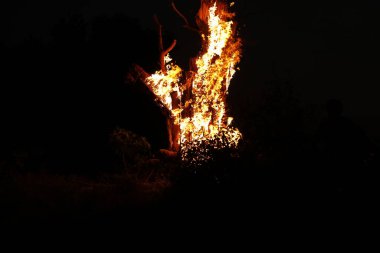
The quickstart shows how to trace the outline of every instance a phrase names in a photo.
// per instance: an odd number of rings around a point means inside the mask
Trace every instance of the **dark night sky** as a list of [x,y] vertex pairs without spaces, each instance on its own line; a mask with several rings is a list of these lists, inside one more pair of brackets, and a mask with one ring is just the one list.
[[[237,8],[246,46],[244,57],[232,93],[248,98],[254,93],[257,85],[276,76],[291,80],[299,97],[306,101],[319,104],[332,97],[340,98],[346,106],[347,114],[367,128],[371,135],[379,136],[380,128],[380,101],[377,96],[380,92],[378,71],[379,67],[378,54],[378,11],[372,1],[346,1],[339,3],[335,1],[305,1],[301,3],[269,0],[262,1],[246,0],[237,0]],[[25,2],[15,1],[1,10],[4,43],[9,46],[18,44],[31,36],[49,42],[49,32],[52,26],[62,18],[74,14],[83,14],[89,20],[99,15],[121,13],[138,19],[144,27],[153,27],[150,16],[157,11],[162,17],[169,9],[168,1],[163,0],[157,1],[98,0],[67,1],[59,0],[54,1],[37,0]]]

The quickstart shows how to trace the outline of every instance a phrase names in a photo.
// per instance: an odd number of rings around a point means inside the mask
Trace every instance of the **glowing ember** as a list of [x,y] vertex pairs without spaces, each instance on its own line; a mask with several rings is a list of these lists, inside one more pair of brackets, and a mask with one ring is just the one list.
[[[228,7],[225,3],[216,0],[210,1],[205,0],[197,17],[207,25],[207,30],[200,31],[203,41],[203,49],[196,61],[196,69],[184,74],[180,67],[174,64],[169,54],[164,55],[164,68],[149,76],[145,81],[161,103],[170,113],[173,124],[179,128],[178,138],[174,138],[178,145],[183,159],[188,159],[189,150],[199,150],[198,159],[211,159],[204,154],[208,153],[200,147],[205,143],[215,149],[230,148],[236,148],[242,136],[238,129],[231,127],[232,119],[226,115],[226,99],[231,80],[236,72],[236,66],[241,56],[241,40],[236,35],[236,26],[232,20],[235,15],[227,11]],[[179,101],[175,107],[173,98]],[[191,95],[185,97],[185,93]]]

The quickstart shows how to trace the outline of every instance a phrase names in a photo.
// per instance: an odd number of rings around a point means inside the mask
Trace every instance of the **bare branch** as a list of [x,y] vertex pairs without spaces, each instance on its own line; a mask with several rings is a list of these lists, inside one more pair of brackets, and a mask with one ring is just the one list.
[[185,16],[185,15],[180,12],[174,3],[173,1],[172,4],[171,3],[173,9],[179,17],[183,20],[185,24],[184,23],[183,27],[192,31],[200,34],[200,31],[197,29],[191,26],[188,20]]
[[173,49],[176,45],[177,41],[175,39],[172,43],[168,49],[164,50],[163,41],[162,30],[162,26],[157,16],[158,15],[154,15],[154,19],[157,26],[158,33],[159,37],[159,41],[160,59],[160,63],[161,71],[165,74],[167,73],[165,63],[165,57],[169,52],[173,50]]
[[177,41],[175,40],[174,39],[171,45],[168,49],[163,52],[164,55],[166,56],[169,52],[173,50],[176,45]]
[[184,25],[183,27],[191,31],[195,32],[200,35],[201,35],[201,34],[200,30],[193,27],[192,26]]
[[148,92],[150,96],[152,96],[161,109],[161,111],[165,117],[170,117],[171,113],[161,100],[154,92],[151,83],[147,82],[147,78],[151,75],[145,71],[142,67],[136,64],[133,64],[130,70],[126,81],[130,83],[143,84],[144,89]]
[[177,14],[179,16],[184,20],[185,24],[189,26],[189,23],[187,19],[176,7],[173,1],[172,4],[171,3],[173,9]]
[[161,69],[164,74],[166,74],[167,73],[165,63],[165,57],[169,52],[173,50],[176,45],[177,41],[175,40],[174,40],[169,48],[164,51],[161,52],[160,59]]
[[128,72],[125,82],[131,84],[137,83],[138,81],[145,83],[147,82],[145,81],[150,75],[140,66],[134,63]]

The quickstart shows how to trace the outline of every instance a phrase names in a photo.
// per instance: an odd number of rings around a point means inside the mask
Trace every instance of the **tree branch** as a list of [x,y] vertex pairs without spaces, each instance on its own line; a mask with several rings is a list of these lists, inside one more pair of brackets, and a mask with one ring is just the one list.
[[152,88],[150,83],[146,81],[149,76],[150,78],[150,74],[149,74],[140,66],[136,64],[133,64],[132,67],[129,72],[127,77],[126,82],[133,83],[139,83],[144,84],[145,90],[148,91],[149,95],[153,97],[156,102],[160,107],[162,112],[165,117],[170,117],[171,113],[167,108],[162,102],[160,98],[155,95]]
[[161,69],[164,74],[167,74],[166,66],[165,65],[165,57],[169,52],[173,50],[176,45],[177,42],[178,41],[174,40],[169,48],[164,51],[161,52],[160,57],[160,61]]
[[183,20],[185,24],[182,26],[185,28],[192,31],[200,34],[200,31],[197,29],[191,26],[188,20],[185,16],[185,15],[180,12],[176,6],[174,2],[172,2],[171,5],[176,14]]
[[188,20],[176,7],[174,2],[172,2],[172,4],[171,4],[173,9],[177,14],[177,15],[183,19],[185,23],[185,24],[189,26],[189,24]]
[[157,16],[158,15],[154,15],[154,19],[157,26],[158,33],[159,37],[159,41],[160,59],[160,65],[161,71],[165,74],[167,74],[167,72],[165,64],[165,57],[169,52],[173,50],[176,45],[177,41],[175,39],[172,43],[168,49],[164,50],[163,41],[162,30],[162,26]]

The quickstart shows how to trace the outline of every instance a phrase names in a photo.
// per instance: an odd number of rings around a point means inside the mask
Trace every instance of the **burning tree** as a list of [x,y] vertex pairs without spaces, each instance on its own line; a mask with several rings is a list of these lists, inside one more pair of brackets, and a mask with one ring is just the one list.
[[[228,4],[221,0],[201,0],[201,5],[196,17],[197,28],[192,27],[185,16],[177,9],[174,3],[172,3],[173,10],[178,14],[185,23],[184,27],[197,32],[202,40],[202,48],[198,57],[190,60],[189,70],[185,71],[173,62],[170,53],[176,46],[175,39],[168,48],[164,47],[162,35],[162,27],[156,16],[155,18],[158,29],[160,53],[160,69],[151,75],[141,67],[135,64],[129,75],[132,81],[139,81],[145,84],[155,98],[167,120],[168,137],[169,146],[168,150],[176,153],[180,152],[183,159],[188,159],[188,153],[198,149],[200,153],[205,154],[209,146],[215,149],[230,148],[236,148],[242,136],[238,129],[231,126],[232,117],[228,117],[226,99],[231,81],[236,71],[236,66],[239,62],[241,57],[241,39],[236,36],[236,23],[232,20],[236,15],[228,10],[234,3]],[[204,154],[201,159],[209,159]]]

